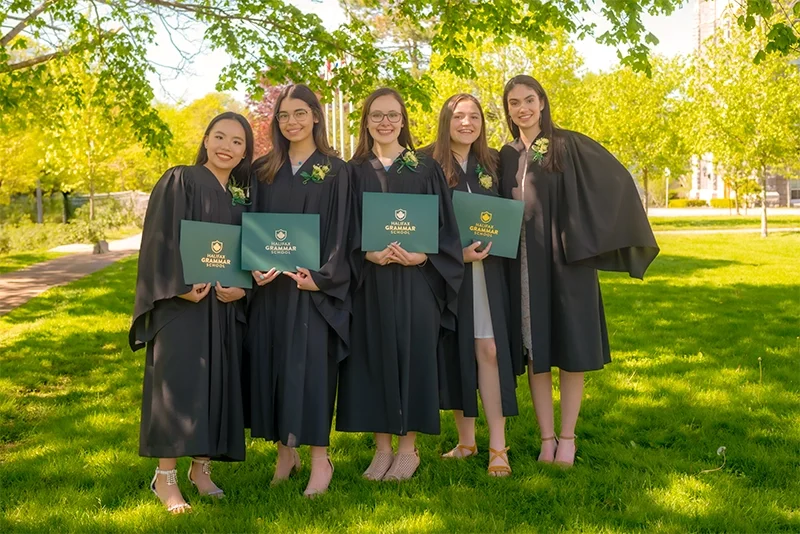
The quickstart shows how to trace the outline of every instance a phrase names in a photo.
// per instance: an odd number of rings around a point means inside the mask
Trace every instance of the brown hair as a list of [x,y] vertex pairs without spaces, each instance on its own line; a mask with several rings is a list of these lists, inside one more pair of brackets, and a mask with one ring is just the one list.
[[432,146],[432,156],[441,166],[447,179],[448,187],[455,187],[459,182],[459,173],[457,172],[455,158],[451,148],[450,125],[456,108],[459,103],[466,100],[472,101],[478,108],[481,120],[481,130],[477,139],[472,143],[470,151],[475,157],[477,161],[496,182],[498,159],[497,154],[489,149],[486,134],[484,113],[480,102],[472,95],[462,93],[451,96],[444,104],[439,115],[437,138]]
[[328,157],[337,156],[337,152],[330,147],[327,136],[324,113],[320,102],[317,96],[308,86],[301,84],[287,86],[281,91],[275,103],[270,129],[272,141],[272,150],[260,160],[256,172],[258,179],[263,182],[272,183],[276,174],[288,159],[288,154],[290,142],[281,132],[278,120],[278,116],[282,102],[288,98],[300,99],[311,108],[312,118],[317,121],[313,124],[312,135],[318,152]]
[[410,150],[414,150],[413,139],[409,129],[409,120],[407,110],[401,95],[395,90],[391,88],[380,88],[369,95],[364,102],[362,107],[358,143],[352,158],[354,161],[361,163],[369,159],[374,141],[368,130],[369,114],[371,106],[377,98],[384,96],[392,96],[400,105],[403,125],[398,138],[398,143],[402,146]]
[[549,172],[559,172],[563,170],[563,163],[566,150],[562,130],[556,126],[552,120],[549,99],[542,85],[533,77],[525,75],[518,75],[508,81],[505,87],[503,97],[503,106],[507,124],[515,140],[520,137],[520,129],[513,121],[509,113],[508,96],[511,90],[518,85],[524,85],[535,91],[544,105],[540,115],[540,127],[543,134],[550,142],[549,149],[542,162],[542,167]]

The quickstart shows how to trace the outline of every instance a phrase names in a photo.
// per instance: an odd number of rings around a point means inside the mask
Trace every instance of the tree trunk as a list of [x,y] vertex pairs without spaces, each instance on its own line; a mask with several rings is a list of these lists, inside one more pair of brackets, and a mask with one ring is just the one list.
[[94,193],[94,184],[92,179],[90,177],[90,192],[89,199],[90,211],[89,215],[90,221],[94,221],[95,216]]
[[766,167],[762,167],[762,174],[761,178],[762,184],[762,202],[761,225],[761,237],[768,237],[767,214],[767,184]]
[[43,224],[43,210],[42,197],[41,182],[40,178],[37,178],[36,185],[36,196],[37,218],[37,224]]
[[644,197],[644,206],[646,214],[650,213],[649,212],[649,188],[648,171],[645,167],[643,170],[643,178],[645,194]]
[[735,201],[736,213],[738,217],[740,214],[740,200],[739,191],[737,188],[736,190],[734,190],[735,197]]
[[69,193],[62,191],[62,223],[66,225],[69,221],[70,215],[69,196],[68,198]]

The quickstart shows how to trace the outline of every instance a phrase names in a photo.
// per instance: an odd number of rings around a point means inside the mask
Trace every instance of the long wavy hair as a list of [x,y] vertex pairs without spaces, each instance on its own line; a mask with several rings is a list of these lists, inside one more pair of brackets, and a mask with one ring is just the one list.
[[392,96],[400,105],[403,125],[398,138],[398,143],[402,146],[410,150],[414,150],[413,138],[409,129],[409,122],[408,113],[402,97],[397,91],[391,88],[380,88],[369,95],[364,102],[362,107],[358,143],[352,158],[355,162],[362,163],[369,158],[374,144],[374,140],[368,130],[370,108],[376,99],[385,96]]
[[561,129],[556,126],[552,119],[549,99],[542,85],[533,77],[526,75],[518,75],[509,80],[505,86],[503,97],[503,106],[507,124],[515,140],[520,137],[520,129],[513,121],[509,113],[508,96],[511,90],[518,85],[524,85],[535,91],[544,105],[540,115],[540,126],[542,133],[550,142],[549,149],[542,162],[542,167],[549,172],[559,172],[563,170],[563,165],[566,150],[564,137]]
[[283,88],[276,101],[270,128],[270,132],[272,140],[272,150],[267,154],[258,160],[256,167],[256,175],[259,180],[271,184],[279,170],[289,158],[289,150],[290,142],[280,130],[278,116],[282,102],[288,98],[300,99],[307,104],[311,110],[312,118],[315,122],[312,128],[312,135],[317,151],[326,156],[333,157],[338,155],[336,151],[330,147],[327,136],[325,119],[325,115],[318,97],[309,87],[303,84],[296,84]]
[[498,156],[488,146],[485,124],[485,116],[481,105],[477,98],[468,94],[463,93],[450,96],[442,107],[439,116],[437,137],[432,146],[432,157],[441,165],[447,180],[448,185],[452,188],[459,184],[459,175],[454,153],[451,148],[452,142],[450,134],[450,126],[455,110],[459,103],[466,100],[471,101],[477,106],[481,120],[481,130],[477,139],[472,143],[470,151],[475,157],[477,161],[493,178],[496,183],[497,178]]
[[195,161],[195,165],[203,165],[208,162],[208,153],[205,146],[205,142],[215,125],[222,120],[234,120],[240,123],[244,130],[245,134],[245,156],[231,172],[231,176],[236,184],[243,187],[249,186],[250,180],[250,172],[254,148],[254,138],[251,126],[247,119],[242,115],[237,113],[228,111],[220,114],[213,118],[207,127],[200,143],[199,149]]

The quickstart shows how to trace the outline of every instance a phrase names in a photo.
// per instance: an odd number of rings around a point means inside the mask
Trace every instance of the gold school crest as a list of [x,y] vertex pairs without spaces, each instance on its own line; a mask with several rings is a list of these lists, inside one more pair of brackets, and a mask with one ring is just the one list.
[[487,211],[483,211],[480,215],[481,222],[487,224],[485,223],[489,223],[492,219],[492,213]]
[[218,254],[223,250],[223,243],[220,241],[216,240],[211,242],[211,249],[213,253]]
[[401,209],[397,209],[395,212],[395,217],[398,221],[402,221],[405,220],[406,216],[407,215],[406,210]]
[[284,241],[288,234],[287,230],[279,229],[275,231],[275,236],[278,241]]

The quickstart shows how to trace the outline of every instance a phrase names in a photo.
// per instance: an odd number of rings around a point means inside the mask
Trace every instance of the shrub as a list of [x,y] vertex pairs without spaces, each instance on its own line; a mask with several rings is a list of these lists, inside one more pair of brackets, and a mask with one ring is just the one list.
[[8,235],[4,232],[4,233],[0,234],[0,254],[5,254],[11,252],[11,241]]
[[711,199],[710,204],[712,208],[735,208],[735,199]]
[[9,241],[8,252],[23,252],[35,250],[48,249],[73,242],[72,228],[68,225],[57,223],[36,224],[31,222],[26,222],[14,225],[4,225],[0,230],[0,234]]
[[669,201],[669,207],[671,208],[704,207],[709,206],[705,200],[695,199],[676,199]]

